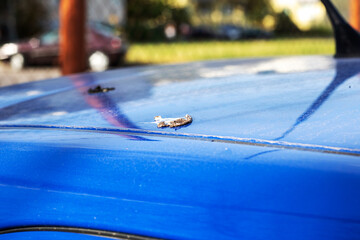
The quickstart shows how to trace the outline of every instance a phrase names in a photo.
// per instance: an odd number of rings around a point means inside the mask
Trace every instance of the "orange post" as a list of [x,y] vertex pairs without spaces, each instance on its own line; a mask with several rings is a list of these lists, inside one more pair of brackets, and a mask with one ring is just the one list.
[[60,62],[62,74],[64,75],[82,72],[87,69],[86,56],[86,11],[85,0],[61,0],[60,5],[60,29],[59,33],[60,39]]
[[360,31],[360,0],[350,0],[350,22],[353,27],[357,30]]

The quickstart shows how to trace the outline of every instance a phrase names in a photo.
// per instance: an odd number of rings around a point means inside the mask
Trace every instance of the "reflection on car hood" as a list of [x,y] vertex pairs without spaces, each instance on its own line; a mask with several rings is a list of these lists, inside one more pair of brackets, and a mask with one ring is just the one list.
[[[270,141],[278,141],[303,144],[313,144],[338,148],[360,149],[358,133],[360,129],[358,122],[360,118],[360,81],[358,75],[360,71],[360,60],[334,60],[329,57],[293,57],[202,62],[174,65],[139,67],[102,73],[78,75],[8,87],[0,89],[0,125],[37,125],[100,128],[133,129],[180,134],[208,135],[235,138],[246,138]],[[158,129],[153,117],[160,115],[165,118],[184,117],[188,113],[194,119],[191,125],[175,129]],[[116,89],[105,93],[89,94],[87,90],[99,85]]]

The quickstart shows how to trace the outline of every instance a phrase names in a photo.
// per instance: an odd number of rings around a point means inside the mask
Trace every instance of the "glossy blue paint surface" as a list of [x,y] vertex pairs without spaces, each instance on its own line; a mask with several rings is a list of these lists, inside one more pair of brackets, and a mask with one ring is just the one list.
[[[76,76],[16,86],[0,89],[0,204],[0,228],[40,225],[71,226],[115,231],[163,238],[194,239],[360,239],[360,174],[359,141],[360,97],[359,60],[335,61],[326,57],[237,60],[139,68]],[[158,129],[153,122],[154,116],[181,117],[188,113],[195,119],[191,125],[177,129]],[[107,87],[116,87],[115,91],[91,95],[87,94],[87,89],[98,84]]]
[[[97,74],[82,75],[44,82],[32,83],[0,90],[0,124],[36,124],[82,126],[136,128],[156,130],[156,125],[152,123],[155,116],[172,117],[181,117],[188,113],[194,117],[194,124],[178,131],[190,133],[252,138],[334,146],[358,148],[359,140],[353,133],[357,128],[357,120],[360,116],[359,105],[360,99],[358,74],[360,62],[356,60],[335,61],[324,57],[295,57],[293,58],[256,60],[248,61],[235,60],[227,62],[196,63],[184,65],[173,65],[157,67],[136,68]],[[89,95],[86,90],[100,83],[104,87],[116,87],[115,91],[104,94]],[[175,131],[165,129],[163,131]]]

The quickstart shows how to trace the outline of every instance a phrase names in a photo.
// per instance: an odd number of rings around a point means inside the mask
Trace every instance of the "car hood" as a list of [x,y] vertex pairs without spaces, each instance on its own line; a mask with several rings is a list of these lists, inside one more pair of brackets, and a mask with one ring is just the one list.
[[[97,131],[112,130],[126,131],[130,134],[151,134],[205,139],[210,140],[223,140],[246,143],[278,145],[284,147],[291,145],[314,149],[324,147],[347,152],[359,153],[360,145],[358,134],[360,130],[358,122],[360,118],[360,83],[358,75],[360,71],[360,60],[335,60],[329,57],[293,57],[202,62],[185,64],[143,67],[116,70],[98,74],[91,73],[7,87],[0,90],[0,123],[2,127],[43,127],[81,129]],[[158,116],[165,118],[184,117],[187,113],[193,117],[193,123],[180,128],[158,128],[153,117]],[[116,88],[105,93],[88,94],[88,89],[100,85],[104,88]]]
[[[359,133],[359,60],[334,60],[329,57],[295,57],[286,58],[220,61],[161,66],[139,67],[102,73],[78,75],[8,87],[0,89],[0,160],[0,230],[28,226],[66,226],[105,230],[171,239],[343,239],[358,239],[360,234],[360,200]],[[183,117],[186,113],[193,117],[192,124],[180,128],[158,129],[153,117]],[[99,86],[116,89],[105,93],[89,94],[87,89]]]

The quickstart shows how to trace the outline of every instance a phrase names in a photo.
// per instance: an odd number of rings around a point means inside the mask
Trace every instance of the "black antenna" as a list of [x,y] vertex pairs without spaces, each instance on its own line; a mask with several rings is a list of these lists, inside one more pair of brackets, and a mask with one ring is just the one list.
[[360,57],[360,34],[353,28],[349,25],[345,19],[344,19],[330,0],[321,0],[325,7],[329,18],[333,27],[334,35],[336,43],[336,51],[335,58],[343,58]]

